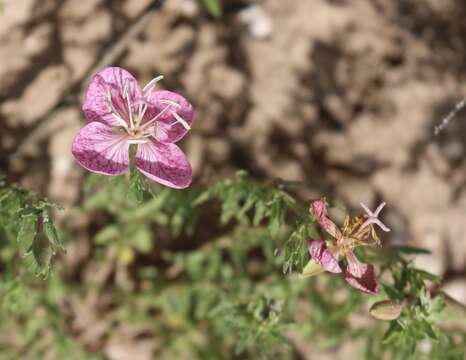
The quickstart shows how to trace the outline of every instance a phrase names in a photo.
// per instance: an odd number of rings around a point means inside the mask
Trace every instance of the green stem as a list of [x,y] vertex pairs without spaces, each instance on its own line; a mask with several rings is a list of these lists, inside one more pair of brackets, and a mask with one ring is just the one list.
[[131,144],[129,148],[129,167],[130,171],[129,176],[130,179],[137,174],[136,173],[135,159],[137,148],[137,144]]

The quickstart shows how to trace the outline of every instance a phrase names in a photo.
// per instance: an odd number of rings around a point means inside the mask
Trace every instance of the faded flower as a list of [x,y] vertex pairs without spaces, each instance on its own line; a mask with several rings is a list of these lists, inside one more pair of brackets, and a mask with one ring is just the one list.
[[329,245],[322,235],[319,239],[309,239],[308,244],[309,252],[312,260],[323,268],[323,270],[334,273],[340,273],[344,272],[345,280],[353,287],[363,292],[370,294],[377,294],[378,288],[375,273],[373,265],[363,263],[358,260],[353,251],[356,247],[360,246],[369,245],[368,239],[371,234],[377,244],[380,243],[375,233],[374,224],[376,224],[385,231],[391,230],[378,219],[378,215],[386,203],[382,203],[373,213],[368,209],[366,205],[361,204],[367,214],[351,219],[347,217],[341,229],[328,217],[327,208],[325,199],[318,199],[311,202],[310,209],[310,213],[318,222],[323,229],[333,238]]

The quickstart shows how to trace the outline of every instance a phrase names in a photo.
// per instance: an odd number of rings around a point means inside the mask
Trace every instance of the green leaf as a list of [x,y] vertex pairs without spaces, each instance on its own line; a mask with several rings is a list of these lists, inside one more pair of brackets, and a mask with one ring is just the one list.
[[382,343],[385,344],[390,342],[394,340],[394,338],[403,330],[397,321],[391,321],[389,327],[385,333],[382,338]]
[[141,175],[138,171],[135,170],[131,172],[127,197],[131,201],[133,201],[138,204],[142,203],[146,194],[149,193],[154,195],[145,177]]
[[65,249],[59,238],[57,231],[47,211],[43,211],[43,226],[44,232],[48,239],[52,247],[53,254],[54,253],[55,253],[57,249],[61,249],[59,250],[65,251]]
[[427,254],[431,254],[431,251],[427,249],[409,246],[392,246],[394,247],[390,247],[402,255],[410,255]]
[[32,216],[37,216],[39,215],[41,211],[34,206],[29,204],[24,207],[20,209],[17,213],[18,217],[22,218]]
[[396,299],[400,300],[403,298],[403,294],[397,289],[389,285],[381,283],[382,287],[385,292],[389,297],[391,299],[397,300]]
[[152,236],[150,230],[147,226],[138,226],[128,235],[128,239],[131,243],[135,249],[144,254],[149,253],[152,248]]
[[420,319],[420,324],[425,334],[429,337],[434,340],[438,340],[438,338],[434,330],[430,324],[426,320],[422,319],[421,321]]
[[423,270],[417,269],[413,270],[424,280],[428,280],[436,283],[440,282],[440,277],[438,276]]
[[19,249],[20,254],[23,255],[27,253],[27,252],[31,250],[31,246],[37,234],[38,218],[37,216],[26,216],[21,219],[19,231],[17,237],[17,241]]
[[193,201],[192,206],[196,207],[201,205],[210,200],[211,196],[212,196],[211,191],[208,190],[203,192]]
[[148,218],[153,218],[160,213],[163,207],[171,194],[169,190],[164,189],[154,197],[146,201],[139,206],[135,207],[132,211],[127,214],[125,221],[137,221],[141,219]]
[[119,226],[114,224],[113,224],[106,226],[99,231],[94,237],[94,242],[99,245],[103,245],[112,241],[116,239],[121,235],[121,231]]
[[271,235],[275,237],[279,232],[281,225],[283,222],[283,209],[281,208],[279,203],[277,203],[272,206],[272,212],[269,221],[268,227],[271,234]]
[[50,269],[50,265],[53,253],[52,247],[47,237],[43,236],[37,236],[33,243],[32,248],[32,252],[38,269],[38,273],[43,276],[47,277]]
[[253,221],[254,226],[259,226],[262,220],[263,220],[266,215],[267,209],[266,205],[262,202],[257,202],[255,206],[255,212],[254,216]]
[[221,8],[220,0],[203,0],[204,5],[212,16],[219,18],[222,14],[222,6]]

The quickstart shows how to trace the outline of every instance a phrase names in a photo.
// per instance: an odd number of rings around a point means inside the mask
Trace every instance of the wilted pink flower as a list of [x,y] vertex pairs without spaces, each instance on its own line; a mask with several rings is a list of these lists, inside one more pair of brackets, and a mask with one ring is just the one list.
[[381,204],[373,214],[364,204],[363,207],[368,214],[351,220],[348,216],[341,230],[333,222],[328,216],[325,199],[318,199],[311,202],[310,209],[311,215],[318,221],[322,228],[332,236],[333,240],[330,247],[322,236],[320,239],[309,239],[308,244],[309,251],[311,258],[325,270],[334,273],[340,273],[343,271],[339,264],[339,260],[346,259],[345,278],[349,285],[363,292],[370,294],[376,294],[378,291],[377,283],[373,265],[361,263],[356,257],[353,250],[356,246],[367,245],[366,241],[371,231],[375,235],[373,224],[377,224],[385,231],[390,231],[377,217],[385,203]]
[[185,188],[191,183],[192,177],[191,165],[185,155],[175,143],[183,137],[190,129],[194,114],[191,104],[181,95],[168,91],[154,91],[155,85],[162,77],[155,78],[141,90],[135,78],[127,70],[117,67],[109,67],[96,74],[91,80],[84,99],[83,110],[89,123],[80,130],[72,143],[72,153],[80,165],[92,172],[113,176],[120,175],[129,172],[129,149],[132,144],[137,146],[135,157],[135,167],[148,178],[161,184],[174,188]]

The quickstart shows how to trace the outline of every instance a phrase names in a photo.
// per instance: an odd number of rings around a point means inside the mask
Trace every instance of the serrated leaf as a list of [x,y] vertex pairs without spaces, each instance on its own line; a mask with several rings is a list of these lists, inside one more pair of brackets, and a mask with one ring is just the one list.
[[37,217],[40,213],[41,211],[36,208],[35,206],[27,205],[26,206],[18,210],[17,215],[21,218],[32,216],[36,216]]
[[133,171],[130,177],[128,190],[127,194],[127,198],[131,201],[133,201],[139,204],[143,202],[146,193],[150,193],[154,195],[151,190],[150,186],[147,181],[145,177],[141,175],[138,171]]
[[38,273],[46,278],[50,269],[50,265],[53,253],[52,247],[47,237],[43,236],[37,236],[34,241],[32,245],[32,253],[38,269]]
[[38,218],[37,216],[25,216],[20,221],[20,226],[19,231],[17,237],[17,241],[19,249],[20,254],[23,255],[27,253],[30,249],[37,234]]
[[55,252],[57,248],[58,249],[65,251],[65,249],[59,238],[57,231],[51,219],[49,214],[45,211],[44,210],[43,217],[43,226],[44,232],[48,239],[52,247],[52,251]]
[[254,216],[253,221],[254,226],[259,226],[261,222],[264,218],[266,214],[267,208],[265,204],[261,202],[257,202],[255,206],[255,212]]
[[269,221],[268,227],[271,234],[271,235],[275,237],[279,232],[283,219],[282,220],[283,215],[281,209],[280,209],[278,204],[275,204],[273,208],[272,209],[272,213],[270,218]]

